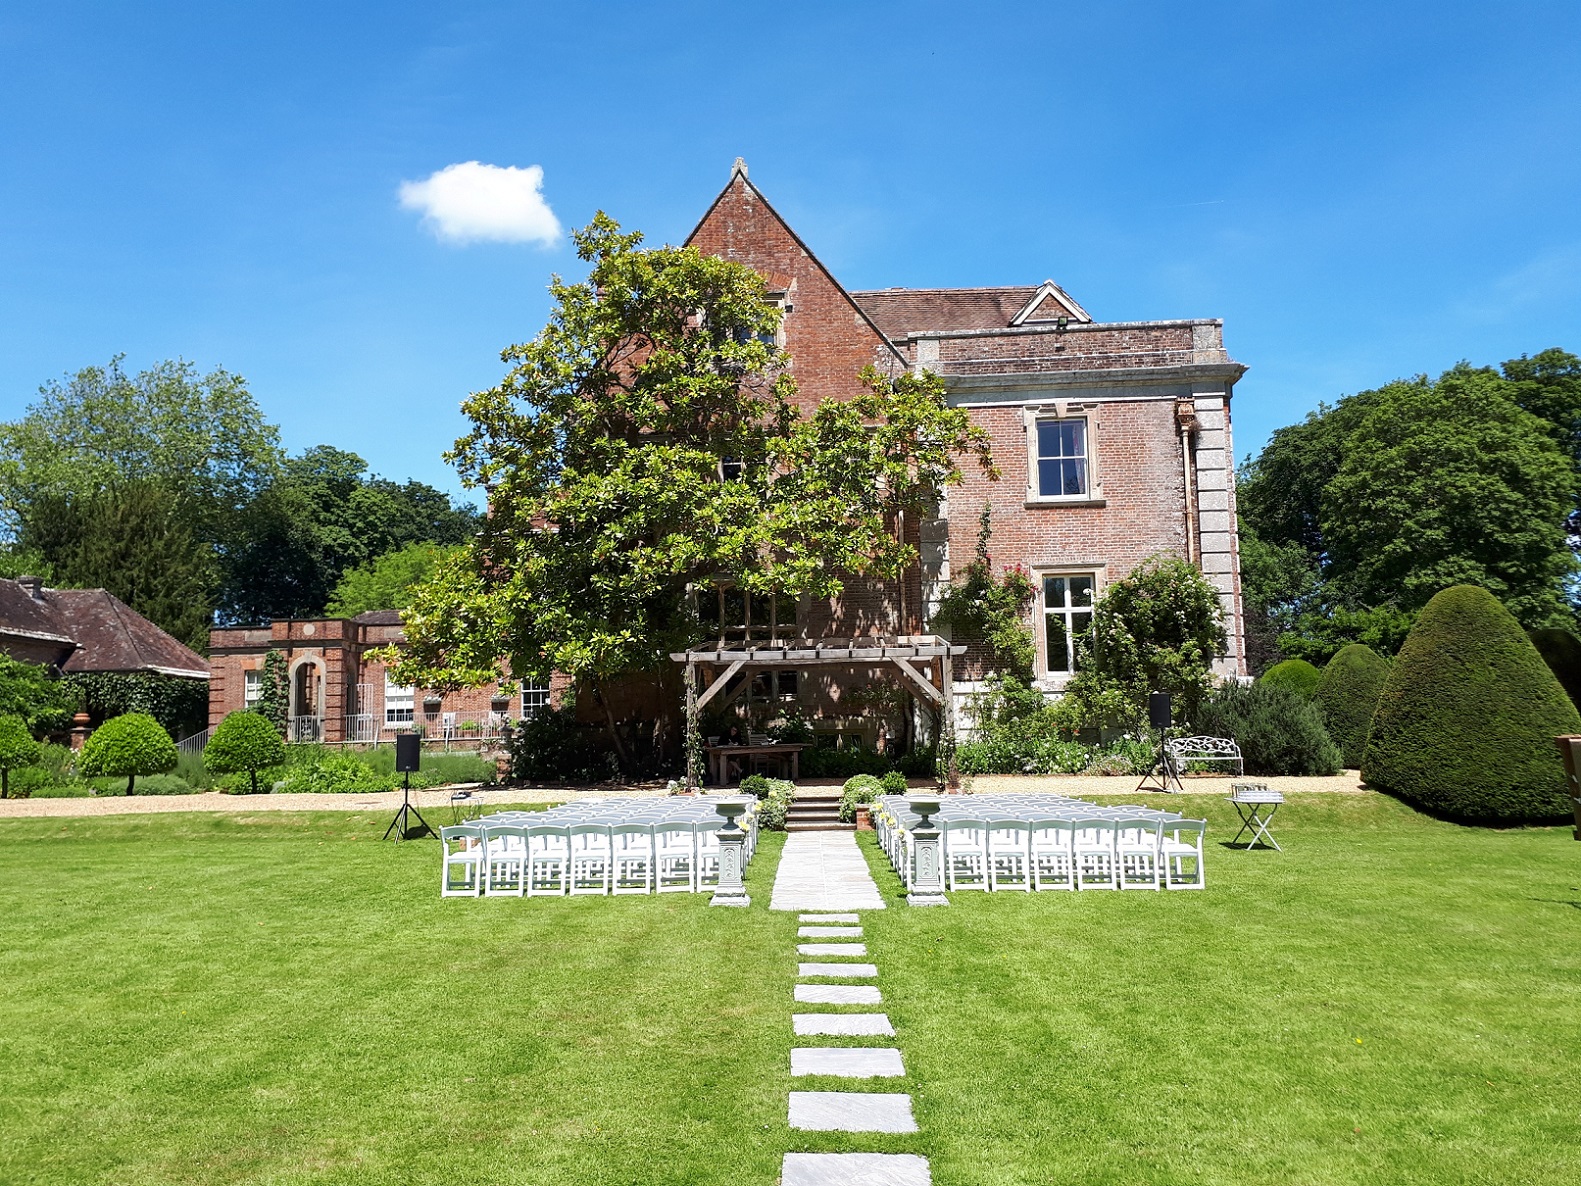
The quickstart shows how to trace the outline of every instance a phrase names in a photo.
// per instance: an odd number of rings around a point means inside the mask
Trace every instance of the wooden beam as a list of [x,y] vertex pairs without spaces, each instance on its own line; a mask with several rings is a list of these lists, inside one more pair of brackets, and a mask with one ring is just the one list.
[[698,699],[696,707],[699,710],[736,674],[745,666],[745,660],[737,659],[720,675],[714,680]]
[[891,660],[921,691],[928,701],[936,705],[943,705],[943,695],[933,684],[931,680],[925,677],[906,659],[897,657]]

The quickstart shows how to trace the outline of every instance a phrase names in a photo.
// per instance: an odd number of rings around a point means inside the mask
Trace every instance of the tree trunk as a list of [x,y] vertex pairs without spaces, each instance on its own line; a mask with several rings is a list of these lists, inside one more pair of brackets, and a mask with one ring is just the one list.
[[594,693],[604,714],[607,729],[622,773],[629,774],[631,767],[630,759],[620,735],[608,697],[604,695],[601,683],[594,683]]
[[249,770],[251,782],[251,792],[254,796],[258,794],[257,772],[256,768]]
[[125,794],[129,797],[134,795],[135,774],[133,774],[128,776],[128,782]]
[[4,768],[0,768],[0,798],[9,798],[9,785],[8,781],[9,771],[9,767]]

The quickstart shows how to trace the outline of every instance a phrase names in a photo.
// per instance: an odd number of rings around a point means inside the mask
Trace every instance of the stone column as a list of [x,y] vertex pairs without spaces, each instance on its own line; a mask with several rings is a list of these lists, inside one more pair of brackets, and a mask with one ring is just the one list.
[[909,906],[948,906],[949,902],[944,893],[944,882],[942,872],[942,850],[940,829],[931,821],[931,816],[939,810],[940,803],[937,795],[914,794],[907,799],[911,810],[920,817],[919,822],[911,831],[914,868],[912,887],[907,899]]
[[726,799],[716,803],[716,811],[726,820],[718,835],[720,848],[718,885],[710,902],[711,906],[749,906],[751,901],[744,888],[743,877],[746,833],[737,821],[747,808],[747,802],[739,799]]

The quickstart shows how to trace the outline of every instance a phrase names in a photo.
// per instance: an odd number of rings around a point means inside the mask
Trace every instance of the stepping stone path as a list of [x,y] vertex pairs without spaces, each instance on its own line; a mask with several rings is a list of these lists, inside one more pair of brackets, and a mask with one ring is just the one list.
[[[820,912],[799,914],[798,939],[862,940],[859,910],[885,908],[853,834],[846,832],[789,834],[773,888],[771,909]],[[789,1127],[806,1132],[917,1133],[910,1094],[861,1091],[791,1091],[788,1103]],[[787,1152],[782,1165],[781,1186],[932,1186],[928,1158],[913,1154]],[[799,962],[794,998],[800,1005],[883,1006],[877,984],[811,983],[807,980],[877,980],[877,963],[846,961],[869,954],[864,942],[799,942],[796,953],[832,962]],[[901,1049],[886,1045],[847,1046],[805,1045],[791,1049],[791,1077],[841,1078],[859,1082],[906,1076]],[[793,1031],[798,1038],[894,1038],[895,1029],[884,1011],[860,1012],[800,1012],[793,1014]]]

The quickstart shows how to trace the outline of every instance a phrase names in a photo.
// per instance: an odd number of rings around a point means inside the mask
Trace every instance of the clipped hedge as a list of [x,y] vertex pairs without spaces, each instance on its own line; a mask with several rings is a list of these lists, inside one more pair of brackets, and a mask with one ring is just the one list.
[[1345,768],[1359,768],[1374,712],[1390,667],[1389,662],[1363,644],[1351,643],[1337,652],[1324,667],[1315,699],[1330,737],[1340,750]]
[[205,750],[203,757],[205,768],[215,774],[249,774],[249,790],[255,794],[260,792],[258,771],[282,765],[286,759],[285,743],[271,721],[256,712],[238,711],[228,714],[217,727]]
[[25,721],[19,716],[7,714],[0,717],[0,797],[9,798],[11,794],[10,779],[12,770],[33,765],[40,758],[41,746],[33,737]]
[[1193,726],[1199,733],[1233,739],[1240,746],[1246,774],[1301,776],[1335,775],[1341,767],[1341,752],[1326,732],[1317,708],[1308,698],[1285,686],[1260,681],[1252,685],[1224,684],[1200,708]]
[[794,795],[795,787],[793,783],[778,779],[765,779],[769,786],[768,794],[761,799],[758,808],[759,827],[766,830],[781,831],[785,829],[789,806]]
[[1310,700],[1317,694],[1322,675],[1318,668],[1305,659],[1289,659],[1276,664],[1263,673],[1258,682],[1271,686],[1285,688]]
[[1402,647],[1382,690],[1360,769],[1367,784],[1444,816],[1472,823],[1509,824],[1555,820],[1572,814],[1562,761],[1553,739],[1556,735],[1581,733],[1581,715],[1514,617],[1486,589],[1457,585],[1431,598]]
[[855,817],[856,806],[870,803],[885,792],[884,783],[878,777],[867,774],[859,774],[847,780],[843,786],[839,817],[842,822],[851,822]]
[[1540,629],[1530,633],[1530,638],[1540,655],[1568,694],[1572,702],[1581,710],[1581,641],[1568,631],[1560,629]]

